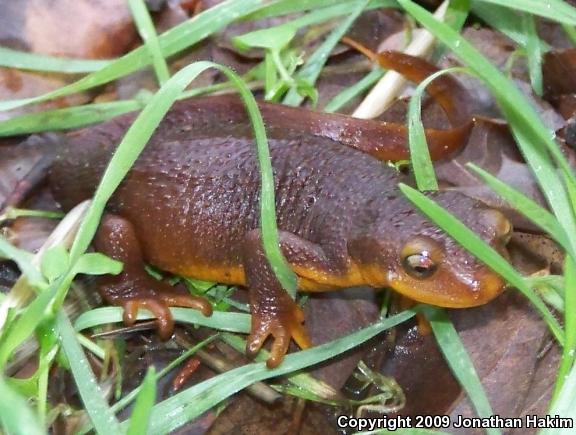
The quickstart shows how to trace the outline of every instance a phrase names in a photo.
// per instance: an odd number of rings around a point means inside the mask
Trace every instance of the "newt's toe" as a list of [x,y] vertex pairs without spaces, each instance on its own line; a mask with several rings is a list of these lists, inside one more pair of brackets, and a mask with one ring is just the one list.
[[290,342],[290,335],[286,332],[282,330],[282,333],[274,336],[274,342],[273,342],[269,358],[266,360],[267,367],[271,369],[276,367],[283,361],[284,357],[287,353]]
[[133,297],[126,299],[117,300],[116,303],[124,307],[123,321],[128,326],[132,326],[136,322],[139,309],[144,309],[149,311],[156,319],[158,336],[163,340],[168,340],[173,334],[175,323],[169,307],[180,307],[191,308],[199,310],[204,315],[209,317],[212,313],[212,307],[208,299],[174,291],[171,289],[162,289],[159,291],[154,291],[150,290],[143,296],[144,291],[140,291],[139,297]]
[[253,356],[257,354],[268,337],[272,336],[273,342],[267,364],[268,368],[275,368],[282,362],[287,352],[292,337],[301,348],[307,348],[311,346],[311,342],[307,332],[302,323],[304,319],[302,311],[298,306],[294,305],[294,309],[287,312],[276,312],[272,313],[268,312],[260,314],[256,313],[252,315],[252,326],[251,333],[247,339],[246,352],[248,356]]
[[167,294],[168,295],[161,297],[168,306],[192,308],[197,310],[201,312],[204,316],[209,317],[211,316],[213,311],[212,306],[206,298],[200,297],[195,296],[187,294],[183,295],[179,294],[175,295]]
[[157,329],[160,339],[167,340],[172,336],[174,328],[174,321],[168,305],[165,304],[162,300],[154,299],[132,299],[127,301],[123,304],[124,308],[124,313],[123,318],[124,322],[127,326],[131,326],[135,323],[139,309],[145,309],[151,312],[157,319]]

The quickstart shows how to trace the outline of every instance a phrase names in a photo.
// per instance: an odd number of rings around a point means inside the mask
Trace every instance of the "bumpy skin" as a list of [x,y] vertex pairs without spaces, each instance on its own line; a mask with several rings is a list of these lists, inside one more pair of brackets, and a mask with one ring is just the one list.
[[[257,352],[268,335],[275,337],[269,366],[276,366],[282,359],[292,337],[302,346],[309,346],[301,311],[284,292],[269,267],[261,246],[259,226],[259,172],[250,128],[246,122],[230,122],[221,116],[207,123],[196,108],[204,106],[192,101],[178,103],[165,120],[108,204],[108,212],[96,238],[96,248],[128,264],[119,277],[106,277],[102,283],[103,292],[109,301],[127,307],[127,321],[132,322],[134,311],[140,306],[150,308],[163,319],[170,318],[164,309],[168,305],[194,306],[209,314],[209,307],[198,300],[175,295],[163,299],[154,282],[144,277],[143,260],[169,272],[196,278],[246,286],[250,289],[253,322],[248,344],[249,353]],[[269,142],[274,172],[277,215],[282,251],[298,277],[300,291],[322,291],[366,284],[378,288],[388,286],[416,300],[448,307],[464,307],[482,304],[496,296],[503,288],[502,280],[470,255],[415,210],[396,188],[401,175],[369,155],[327,138],[294,129],[280,129],[271,127]],[[114,148],[135,116],[129,115],[101,125],[74,133],[60,150],[50,178],[54,194],[66,209],[92,195]],[[510,228],[503,217],[494,211],[485,211],[479,203],[457,193],[445,192],[431,195],[497,249],[501,249]],[[414,278],[404,269],[403,253],[420,247],[432,253],[438,269],[429,278]],[[172,325],[165,325],[166,334]]]

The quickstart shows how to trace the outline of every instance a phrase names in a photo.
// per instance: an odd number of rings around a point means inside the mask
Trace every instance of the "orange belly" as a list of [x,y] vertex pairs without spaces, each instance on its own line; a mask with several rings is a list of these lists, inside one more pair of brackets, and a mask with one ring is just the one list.
[[[297,274],[297,280],[298,290],[309,292],[319,292],[370,284],[365,277],[367,273],[362,273],[362,269],[357,264],[351,264],[345,273],[339,274],[332,274],[324,271],[309,267],[297,266],[292,266],[293,271]],[[228,266],[221,266],[205,264],[191,264],[181,267],[164,267],[164,269],[176,274],[197,279],[231,285],[246,285],[246,279],[244,269],[242,265]]]

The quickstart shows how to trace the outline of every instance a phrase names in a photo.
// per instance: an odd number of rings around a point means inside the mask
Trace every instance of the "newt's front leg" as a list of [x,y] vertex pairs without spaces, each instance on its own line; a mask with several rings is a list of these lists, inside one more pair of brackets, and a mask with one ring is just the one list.
[[194,296],[155,279],[146,272],[141,248],[132,224],[124,218],[107,213],[103,217],[94,240],[95,249],[123,263],[123,270],[118,276],[104,275],[98,278],[99,289],[104,299],[110,304],[122,306],[124,310],[124,322],[128,325],[134,324],[140,307],[146,309],[158,318],[158,333],[161,339],[170,339],[174,328],[174,322],[169,306],[196,308],[208,317],[212,314],[212,307],[206,299]]
[[[311,341],[303,324],[304,320],[303,312],[282,287],[271,268],[265,255],[259,230],[254,230],[247,235],[243,249],[243,263],[245,271],[247,284],[250,292],[250,300],[252,319],[251,332],[248,338],[246,351],[248,355],[255,355],[269,336],[273,338],[270,357],[267,361],[267,367],[273,368],[279,365],[287,352],[292,337],[301,348],[307,348],[311,346]],[[315,245],[298,238],[292,234],[280,232],[280,245],[289,263],[293,264],[299,260],[313,263],[322,261]]]

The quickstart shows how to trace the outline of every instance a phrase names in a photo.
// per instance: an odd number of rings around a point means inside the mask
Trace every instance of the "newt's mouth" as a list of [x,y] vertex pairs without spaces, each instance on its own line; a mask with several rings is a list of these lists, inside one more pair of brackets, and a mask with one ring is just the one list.
[[390,279],[388,285],[396,291],[413,300],[431,305],[449,308],[467,308],[486,304],[501,294],[506,286],[505,281],[498,275],[486,267],[483,267],[475,273],[473,278],[464,279],[445,270],[438,271],[434,278],[429,280],[415,280],[408,276],[396,276]]

